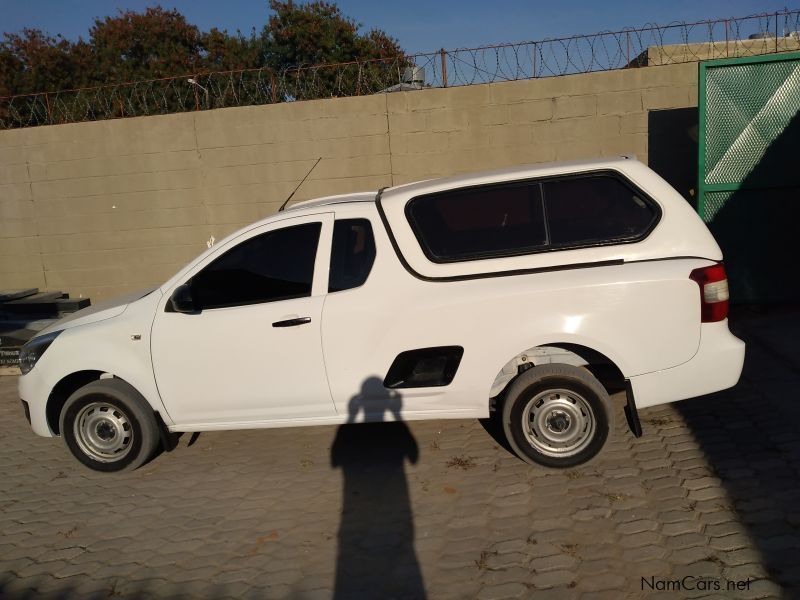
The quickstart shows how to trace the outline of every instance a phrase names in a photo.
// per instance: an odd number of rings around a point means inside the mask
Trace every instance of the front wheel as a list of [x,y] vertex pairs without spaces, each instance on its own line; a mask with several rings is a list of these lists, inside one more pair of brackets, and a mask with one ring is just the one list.
[[101,379],[90,383],[73,393],[65,404],[60,417],[60,431],[70,452],[83,464],[93,470],[103,472],[114,472],[134,470],[146,462],[155,449],[159,439],[158,428],[153,410],[144,398],[130,385],[119,379]]
[[550,364],[530,368],[517,378],[507,392],[502,413],[503,427],[507,440],[518,456],[528,462],[540,464],[548,467],[565,468],[585,463],[599,453],[606,442],[613,419],[610,399],[603,385],[586,369],[564,364]]

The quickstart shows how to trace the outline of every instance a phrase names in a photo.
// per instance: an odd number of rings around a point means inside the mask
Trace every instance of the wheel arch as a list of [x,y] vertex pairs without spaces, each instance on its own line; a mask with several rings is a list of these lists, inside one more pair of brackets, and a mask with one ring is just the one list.
[[[60,416],[66,402],[73,393],[87,384],[100,379],[111,378],[117,379],[136,389],[129,381],[112,373],[95,369],[87,369],[76,371],[62,377],[51,390],[46,405],[46,412],[47,424],[54,435],[60,436]],[[159,412],[148,402],[155,415],[157,420],[163,421]]]
[[53,434],[58,436],[61,434],[60,429],[60,416],[63,408],[68,398],[76,391],[82,387],[93,381],[98,380],[103,376],[104,372],[96,370],[83,370],[71,373],[61,378],[52,389],[48,397],[46,405],[46,416],[48,425]]
[[532,346],[510,358],[498,371],[491,388],[489,404],[490,411],[495,410],[509,388],[519,376],[531,367],[546,364],[567,364],[585,368],[597,378],[610,394],[625,389],[625,377],[617,362],[606,354],[582,343],[568,342],[550,342]]

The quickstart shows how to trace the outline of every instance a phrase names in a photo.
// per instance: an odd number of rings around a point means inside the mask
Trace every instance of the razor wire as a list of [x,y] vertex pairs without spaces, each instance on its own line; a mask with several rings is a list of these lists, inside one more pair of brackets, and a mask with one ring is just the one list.
[[173,77],[68,90],[11,96],[0,98],[0,129],[155,115],[306,100],[366,95],[399,90],[462,86],[699,61],[719,58],[749,56],[800,49],[800,9],[751,16],[689,23],[681,22],[535,41],[465,48],[345,63],[299,66],[277,71],[267,68],[189,74]]

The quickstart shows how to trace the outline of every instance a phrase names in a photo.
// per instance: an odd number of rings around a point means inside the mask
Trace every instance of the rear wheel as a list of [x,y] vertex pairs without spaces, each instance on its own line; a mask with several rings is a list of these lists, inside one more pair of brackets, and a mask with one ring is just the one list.
[[553,364],[537,366],[527,370],[516,379],[507,392],[502,413],[503,428],[508,442],[520,458],[529,462],[557,468],[564,468],[578,465],[586,462],[598,454],[606,442],[613,418],[610,399],[603,385],[587,370],[569,365]]
[[147,402],[132,386],[118,379],[102,379],[90,383],[73,393],[65,404],[60,417],[60,430],[70,452],[84,465],[94,470],[104,472],[116,472],[136,469],[150,458],[159,440],[158,427],[153,410]]

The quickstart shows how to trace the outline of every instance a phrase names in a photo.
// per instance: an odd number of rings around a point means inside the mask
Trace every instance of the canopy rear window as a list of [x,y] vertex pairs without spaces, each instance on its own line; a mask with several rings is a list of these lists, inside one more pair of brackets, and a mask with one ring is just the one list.
[[511,256],[547,251],[637,241],[647,235],[657,222],[660,212],[655,204],[616,173],[603,172],[537,180],[478,186],[419,196],[410,200],[405,210],[411,226],[427,257],[434,262],[454,262],[485,258]]

